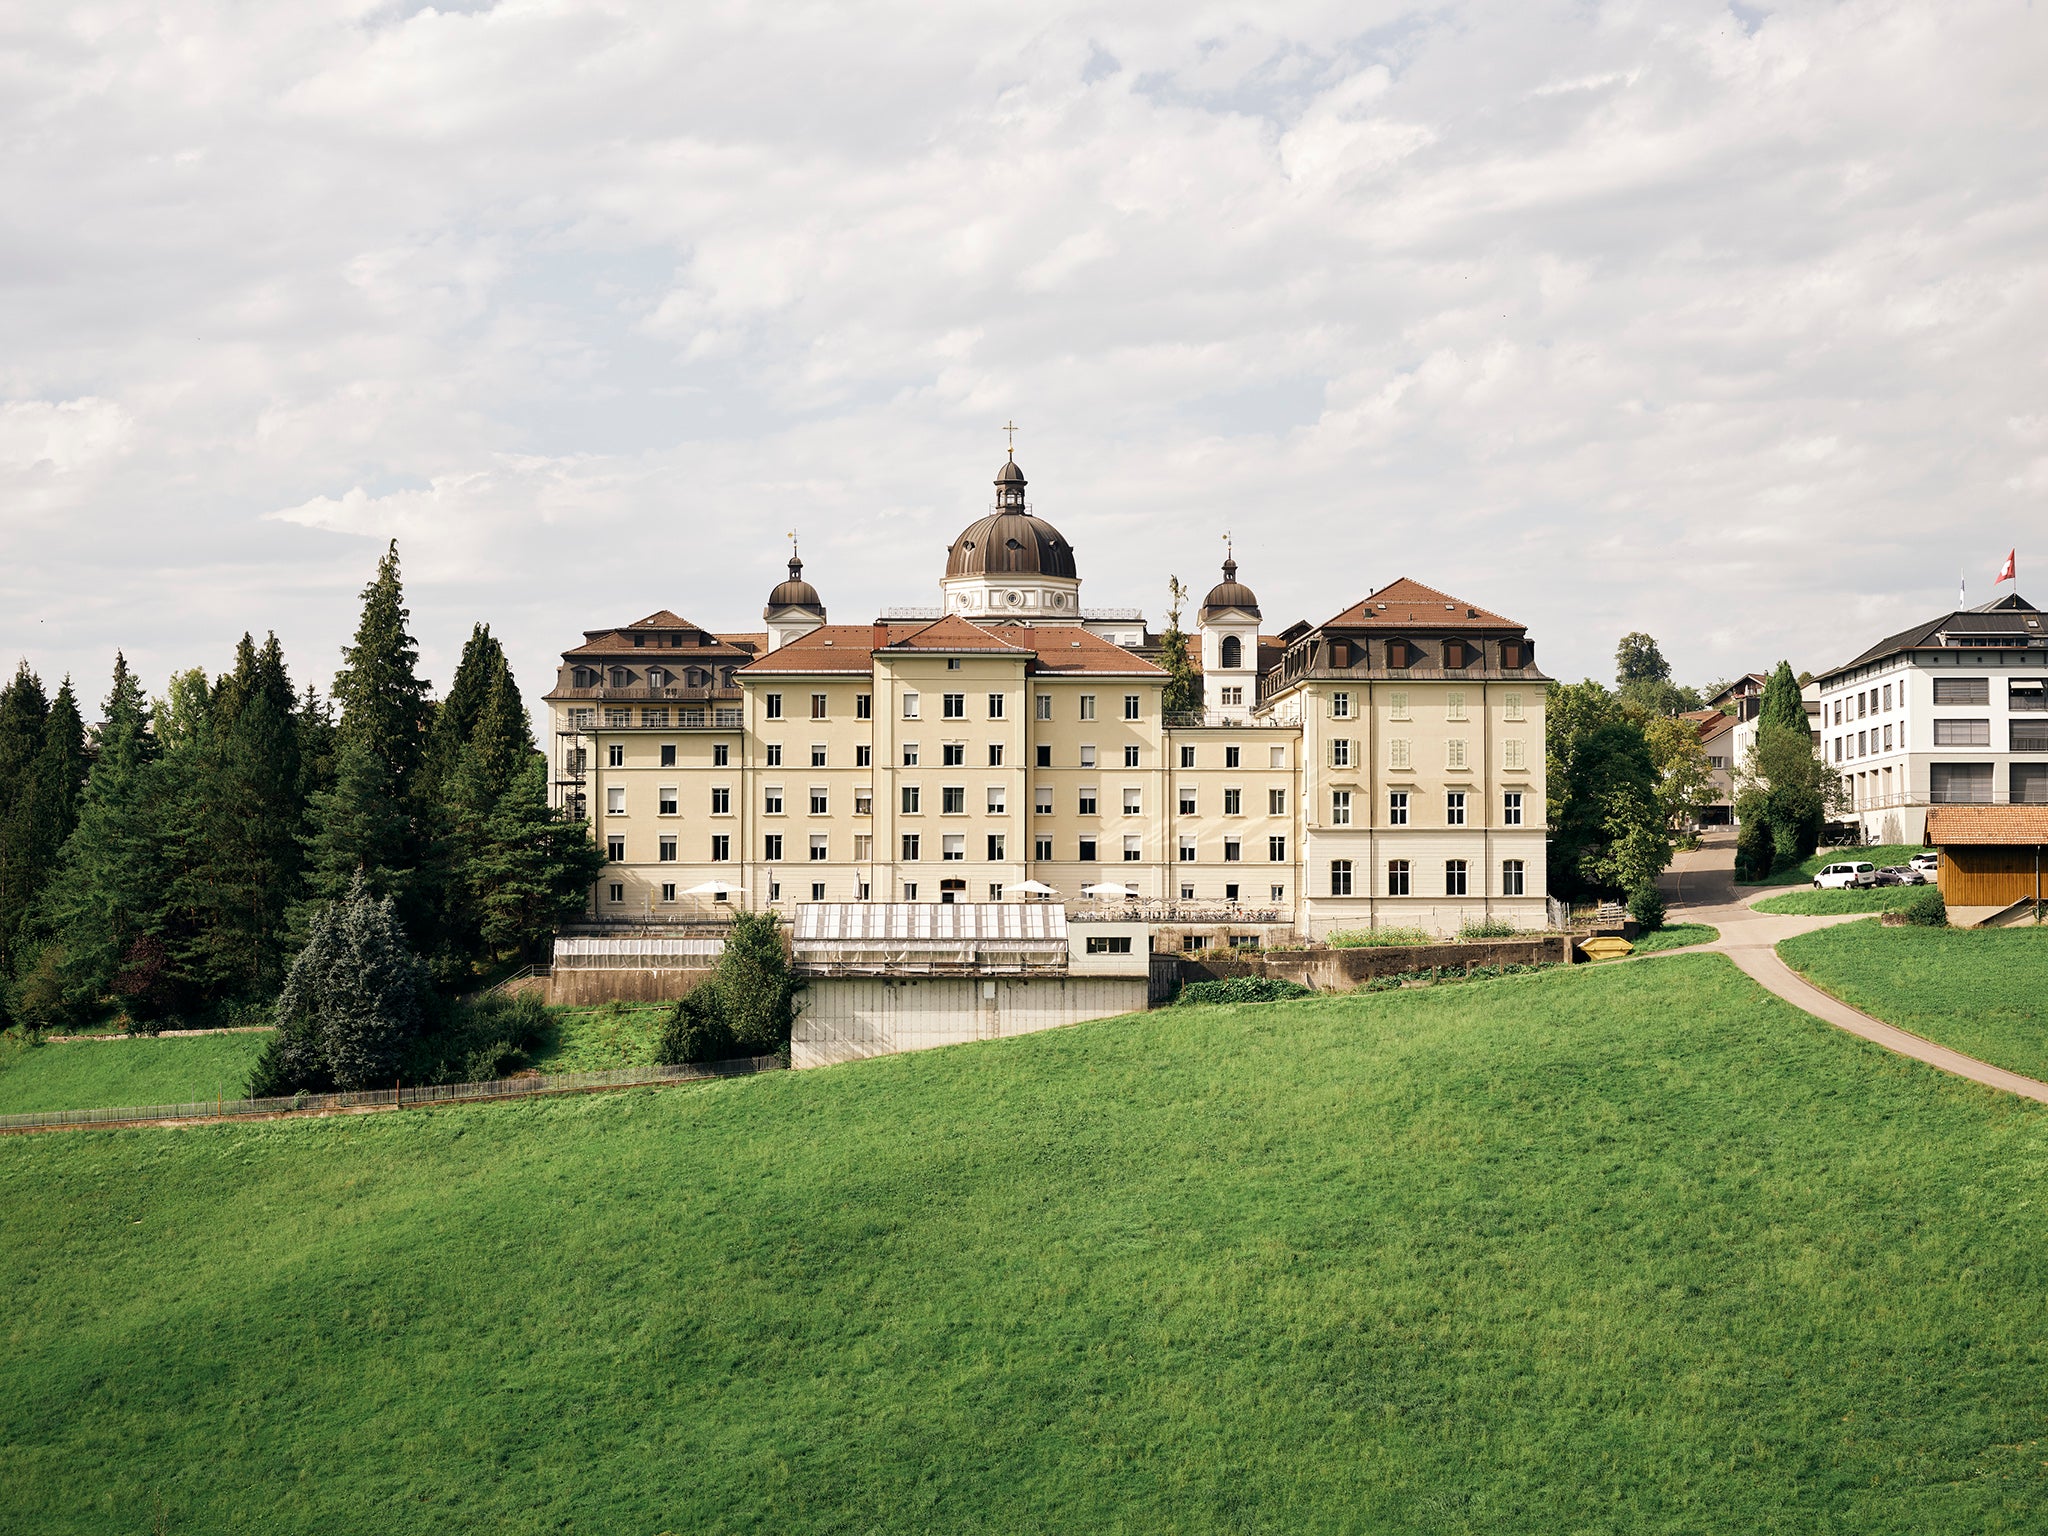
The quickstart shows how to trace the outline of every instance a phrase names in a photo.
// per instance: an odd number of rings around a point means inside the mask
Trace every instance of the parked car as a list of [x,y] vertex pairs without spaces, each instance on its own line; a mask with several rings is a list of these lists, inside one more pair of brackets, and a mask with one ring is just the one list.
[[1925,873],[1908,865],[1878,867],[1876,874],[1876,884],[1884,886],[1900,886],[1923,885],[1927,883]]
[[1911,867],[1930,877],[1937,876],[1939,871],[1939,853],[1931,850],[1914,855],[1909,862]]
[[1835,862],[1822,868],[1814,878],[1813,884],[1816,889],[1835,889],[1869,887],[1878,884],[1876,868],[1871,862]]

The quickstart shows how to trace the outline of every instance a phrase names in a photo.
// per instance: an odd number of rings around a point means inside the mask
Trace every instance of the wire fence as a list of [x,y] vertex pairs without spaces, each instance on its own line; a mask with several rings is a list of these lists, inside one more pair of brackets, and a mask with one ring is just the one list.
[[454,1102],[495,1100],[738,1076],[780,1069],[783,1064],[778,1055],[699,1064],[635,1067],[596,1072],[525,1076],[479,1082],[408,1087],[396,1084],[393,1089],[232,1100],[218,1099],[172,1104],[0,1114],[0,1132],[83,1126],[330,1113],[339,1110],[409,1107]]

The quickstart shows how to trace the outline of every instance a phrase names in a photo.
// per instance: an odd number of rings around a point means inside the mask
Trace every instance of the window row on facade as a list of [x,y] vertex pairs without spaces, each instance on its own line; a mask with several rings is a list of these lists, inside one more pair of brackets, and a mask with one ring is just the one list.
[[[1455,857],[1442,862],[1440,888],[1434,891],[1423,888],[1423,872],[1415,860],[1389,859],[1385,865],[1383,894],[1389,897],[1428,895],[1459,897],[1471,895],[1471,861]],[[1329,873],[1329,893],[1333,898],[1369,894],[1357,886],[1354,860],[1332,860]],[[1519,859],[1502,860],[1497,896],[1522,896],[1527,894],[1526,861]]]

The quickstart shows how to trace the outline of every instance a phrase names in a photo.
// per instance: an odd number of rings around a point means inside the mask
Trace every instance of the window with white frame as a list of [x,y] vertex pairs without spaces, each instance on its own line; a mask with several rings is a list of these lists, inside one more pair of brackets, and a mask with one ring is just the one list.
[[810,695],[811,709],[811,718],[817,720],[827,719],[828,694],[821,692],[817,692]]
[[1048,836],[1034,837],[1033,848],[1033,858],[1037,861],[1049,861],[1053,859],[1053,839]]
[[1183,769],[1192,769],[1196,767],[1196,748],[1192,745],[1184,744],[1179,747],[1179,766]]
[[1097,766],[1096,748],[1092,745],[1084,745],[1079,749],[1080,753],[1079,766],[1083,768],[1093,768]]
[[1139,861],[1142,857],[1142,836],[1135,833],[1122,837],[1122,852],[1124,861],[1129,862]]
[[731,815],[731,791],[729,787],[721,786],[710,789],[710,813],[714,815]]
[[781,744],[768,744],[765,748],[765,766],[781,766],[783,761]]
[[1406,721],[1411,718],[1409,710],[1409,694],[1403,690],[1390,693],[1389,718],[1398,721]]
[[1389,805],[1388,814],[1389,824],[1395,826],[1405,826],[1409,824],[1409,791],[1390,791],[1388,798]]
[[678,814],[678,789],[674,786],[663,786],[658,789],[658,814],[664,816],[673,816]]
[[814,786],[809,789],[809,812],[813,815],[829,814],[829,793],[826,787]]
[[1094,816],[1098,814],[1098,792],[1094,787],[1079,789],[1077,797],[1077,813],[1084,816]]
[[957,693],[944,693],[942,697],[942,718],[947,719],[965,719],[965,695]]
[[1223,792],[1223,815],[1228,816],[1238,816],[1242,814],[1242,800],[1243,792],[1241,788],[1226,788]]
[[1193,816],[1197,814],[1197,792],[1193,787],[1183,786],[1178,790],[1178,813],[1183,816]]
[[1517,722],[1524,720],[1523,696],[1519,693],[1509,693],[1505,695],[1503,715],[1506,721]]
[[1518,859],[1504,860],[1502,867],[1501,892],[1503,896],[1521,896],[1525,894],[1525,862]]
[[871,788],[855,789],[853,811],[856,816],[871,816],[873,812],[873,793]]
[[1446,747],[1446,770],[1461,771],[1467,767],[1466,740],[1459,738],[1447,740]]
[[1352,744],[1349,738],[1334,738],[1329,742],[1330,754],[1330,765],[1334,768],[1349,768],[1352,764],[1351,748]]
[[1503,766],[1507,771],[1522,771],[1526,768],[1525,753],[1525,744],[1521,738],[1509,738],[1504,741],[1504,755]]
[[810,751],[810,766],[817,768],[827,767],[827,747],[823,744],[813,744]]
[[626,815],[626,792],[624,787],[614,786],[606,790],[608,815]]
[[673,904],[677,899],[677,885],[674,881],[661,884],[660,891],[660,901],[665,904]]
[[965,861],[965,834],[944,834],[942,841],[942,860],[947,861]]
[[1079,713],[1078,718],[1083,721],[1092,721],[1096,719],[1096,696],[1091,694],[1079,695]]
[[1197,857],[1197,849],[1196,840],[1190,836],[1181,836],[1178,841],[1178,858],[1180,862],[1194,862]]
[[1124,788],[1122,797],[1123,815],[1133,816],[1142,814],[1141,791],[1136,788]]
[[1242,706],[1244,702],[1244,689],[1240,686],[1227,686],[1220,689],[1221,697],[1220,701],[1223,706]]
[[991,815],[1003,815],[1007,813],[1006,795],[1007,791],[1005,786],[988,786],[986,793],[986,812]]
[[782,788],[778,786],[765,786],[763,810],[766,815],[781,815],[784,810],[784,800]]
[[873,858],[873,834],[856,834],[853,839],[853,856],[856,861],[865,862]]
[[1286,852],[1287,840],[1284,836],[1273,835],[1268,838],[1269,848],[1269,862],[1285,862],[1287,856]]
[[1389,760],[1390,768],[1396,770],[1407,770],[1411,767],[1409,741],[1404,738],[1395,738],[1389,740]]
[[713,862],[730,862],[731,839],[729,834],[713,834],[710,839],[710,857]]
[[1519,791],[1505,791],[1503,795],[1503,826],[1523,826],[1523,793]]
[[678,855],[677,837],[673,835],[663,835],[658,840],[658,862],[676,862]]
[[1450,896],[1463,896],[1468,894],[1467,861],[1460,859],[1446,860],[1445,879],[1445,895]]
[[1269,789],[1268,798],[1269,805],[1268,814],[1277,816],[1286,814],[1287,791],[1283,789]]
[[1051,695],[1047,693],[1041,693],[1036,696],[1036,719],[1043,721],[1049,721],[1053,718],[1052,709],[1053,701]]
[[1242,839],[1235,837],[1227,837],[1224,841],[1224,850],[1223,854],[1224,862],[1229,863],[1241,862],[1242,856]]
[[1330,714],[1332,718],[1341,719],[1351,718],[1352,694],[1347,690],[1334,691],[1330,696]]
[[1126,745],[1123,752],[1123,763],[1126,768],[1136,768],[1140,766],[1140,748],[1135,745]]
[[942,786],[942,814],[951,815],[965,814],[965,786]]
[[1054,796],[1052,788],[1048,786],[1037,786],[1034,791],[1034,810],[1036,815],[1048,815],[1052,813]]
[[862,720],[872,719],[872,697],[870,693],[863,692],[855,694],[856,718]]
[[986,834],[986,856],[989,861],[996,862],[1006,858],[1006,834],[1000,833]]
[[1005,694],[998,692],[987,694],[987,718],[994,720],[1005,718]]
[[901,857],[903,861],[918,861],[921,856],[921,834],[913,833],[906,833],[901,835]]
[[1352,824],[1352,791],[1339,791],[1331,792],[1331,825],[1336,826],[1347,826]]
[[1330,894],[1334,897],[1347,897],[1353,894],[1353,866],[1351,860],[1333,860],[1330,867]]
[[921,787],[914,785],[901,786],[901,809],[904,814],[921,814]]
[[778,720],[783,718],[783,696],[779,693],[769,693],[764,696],[764,710],[765,718],[772,720]]
[[812,861],[825,861],[828,857],[828,837],[824,834],[811,834],[809,838],[809,856]]
[[1123,718],[1127,721],[1134,721],[1141,718],[1141,695],[1135,694],[1126,694],[1123,701],[1124,705]]
[[1446,720],[1461,721],[1467,719],[1466,706],[1466,695],[1461,691],[1452,691],[1446,697]]
[[1269,750],[1269,767],[1276,769],[1283,769],[1287,767],[1287,750],[1285,746],[1271,746]]
[[780,862],[783,856],[783,835],[778,833],[764,835],[764,859],[769,862]]
[[1389,896],[1407,896],[1412,894],[1410,861],[1403,859],[1389,860],[1387,868],[1387,891]]
[[902,719],[920,719],[919,711],[920,705],[919,695],[915,692],[907,692],[902,695]]
[[607,837],[607,858],[612,862],[623,862],[625,858],[625,849],[626,841],[624,835],[612,835]]
[[1003,766],[1005,748],[1003,743],[998,742],[989,744],[987,750],[987,766],[992,767],[999,767]]
[[607,765],[611,767],[624,767],[624,745],[614,743],[607,746]]
[[1466,793],[1462,791],[1452,791],[1446,793],[1446,826],[1466,826]]

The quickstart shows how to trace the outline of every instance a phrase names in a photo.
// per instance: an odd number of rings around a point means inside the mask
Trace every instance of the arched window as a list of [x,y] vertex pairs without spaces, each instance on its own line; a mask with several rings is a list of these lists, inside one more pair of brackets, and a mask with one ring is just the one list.
[[1221,646],[1221,666],[1225,669],[1238,669],[1242,667],[1242,644],[1238,636],[1232,635],[1224,637]]

